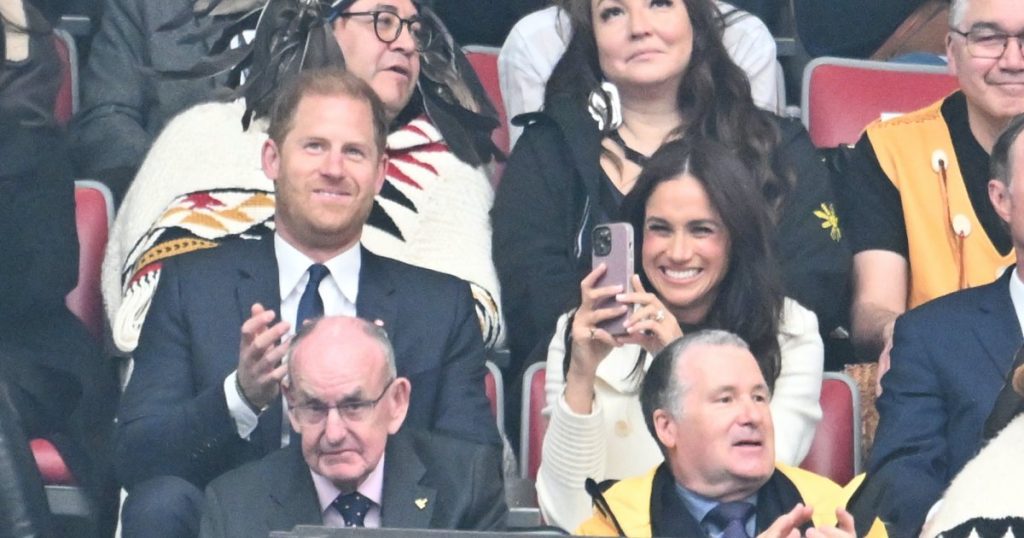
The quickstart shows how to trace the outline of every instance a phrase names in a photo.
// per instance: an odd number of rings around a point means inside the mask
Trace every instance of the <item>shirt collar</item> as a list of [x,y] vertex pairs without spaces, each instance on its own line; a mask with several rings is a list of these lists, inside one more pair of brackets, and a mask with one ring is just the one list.
[[[701,495],[686,488],[676,482],[675,485],[675,491],[688,511],[694,518],[703,527],[702,523],[709,512],[721,503],[721,501]],[[757,506],[757,492],[741,501]],[[752,516],[747,522],[748,532],[750,527],[756,516]]]
[[[315,262],[293,246],[279,234],[275,233],[274,239],[275,253],[278,262],[280,297],[287,297],[303,280],[310,266]],[[323,263],[330,272],[330,276],[336,284],[346,299],[355,305],[358,293],[358,279],[361,266],[361,243],[357,242],[353,246]]]
[[1009,279],[1009,288],[1010,296],[1015,312],[1019,324],[1024,328],[1024,282],[1021,281],[1020,267],[1015,267],[1012,269],[1013,273]]
[[[383,453],[377,465],[358,487],[357,491],[370,500],[378,507],[382,507],[383,479],[384,462],[386,457]],[[317,495],[321,514],[331,508],[332,504],[342,492],[331,480],[317,473],[310,468],[310,471]]]

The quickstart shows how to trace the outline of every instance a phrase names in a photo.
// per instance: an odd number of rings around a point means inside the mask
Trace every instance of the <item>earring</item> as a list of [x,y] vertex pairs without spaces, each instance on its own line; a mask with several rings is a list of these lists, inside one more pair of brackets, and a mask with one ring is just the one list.
[[588,104],[588,111],[593,119],[597,122],[600,131],[605,132],[617,129],[622,123],[621,105],[618,91],[616,86],[610,82],[605,81],[589,95]]

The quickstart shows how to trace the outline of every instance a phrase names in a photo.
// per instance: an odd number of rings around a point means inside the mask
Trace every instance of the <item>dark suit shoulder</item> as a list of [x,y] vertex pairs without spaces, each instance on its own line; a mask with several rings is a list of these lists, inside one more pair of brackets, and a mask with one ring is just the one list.
[[[992,283],[951,293],[934,299],[910,310],[902,316],[903,324],[934,326],[937,323],[965,317],[971,318],[976,317],[978,309],[986,305],[997,304],[1004,301],[1010,305],[1008,276],[1004,275]],[[1012,274],[1012,269],[1007,269],[1008,273]]]
[[495,447],[472,442],[419,428],[405,428],[389,439],[389,443],[394,442],[412,450],[418,454],[422,460],[432,465],[447,466],[453,468],[462,468],[466,462],[460,459],[458,455],[473,455],[490,453],[495,451]]
[[261,459],[248,462],[227,472],[213,480],[208,487],[220,494],[237,494],[251,490],[256,484],[264,484],[271,486],[286,467],[295,467],[296,458],[301,458],[296,449],[286,447],[272,453]]
[[400,283],[415,282],[417,287],[428,289],[438,286],[451,288],[464,286],[468,286],[467,282],[455,276],[442,272],[410,264],[374,253],[364,248],[364,262],[369,261],[387,269]]
[[475,462],[494,457],[494,462],[500,467],[501,452],[498,447],[463,440],[422,429],[404,429],[389,439],[388,444],[396,443],[395,453],[412,452],[425,464],[428,474],[435,483],[439,480],[452,486],[465,487],[467,468]]

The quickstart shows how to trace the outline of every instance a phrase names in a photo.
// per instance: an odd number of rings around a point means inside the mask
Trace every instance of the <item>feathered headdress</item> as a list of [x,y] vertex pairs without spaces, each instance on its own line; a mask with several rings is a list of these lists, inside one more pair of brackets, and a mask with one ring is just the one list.
[[[242,124],[247,128],[252,117],[266,117],[280,85],[303,69],[345,66],[344,58],[331,29],[331,16],[348,8],[356,0],[197,0],[193,6],[160,27],[159,31],[167,31],[206,17],[215,19],[201,29],[182,39],[182,43],[213,40],[209,56],[185,71],[164,71],[162,76],[174,78],[205,78],[228,74],[228,84],[236,87],[231,98],[244,98],[247,107]],[[420,111],[426,113],[445,139],[454,154],[466,163],[476,166],[504,157],[491,140],[490,132],[499,125],[497,115],[474,71],[444,25],[428,6],[415,0],[421,24],[434,35],[425,49],[420,51],[420,72],[417,82],[417,90],[399,118],[408,119]],[[232,48],[232,43],[255,21],[255,36],[251,42]],[[244,83],[239,84],[244,71]]]

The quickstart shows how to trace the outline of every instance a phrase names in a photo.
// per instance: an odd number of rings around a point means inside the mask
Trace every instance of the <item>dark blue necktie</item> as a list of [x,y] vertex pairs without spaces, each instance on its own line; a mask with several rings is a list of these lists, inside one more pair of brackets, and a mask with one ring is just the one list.
[[750,538],[746,531],[746,522],[754,513],[755,508],[753,504],[746,502],[739,501],[721,503],[709,512],[705,517],[705,521],[710,523],[723,530],[723,538]]
[[297,310],[296,323],[294,328],[295,332],[299,331],[306,320],[316,318],[324,315],[324,305],[318,289],[322,280],[330,273],[326,266],[319,264],[313,264],[308,268],[309,279],[299,302]]
[[341,514],[345,522],[345,527],[364,527],[364,518],[374,502],[358,492],[352,493],[339,495],[332,504]]

